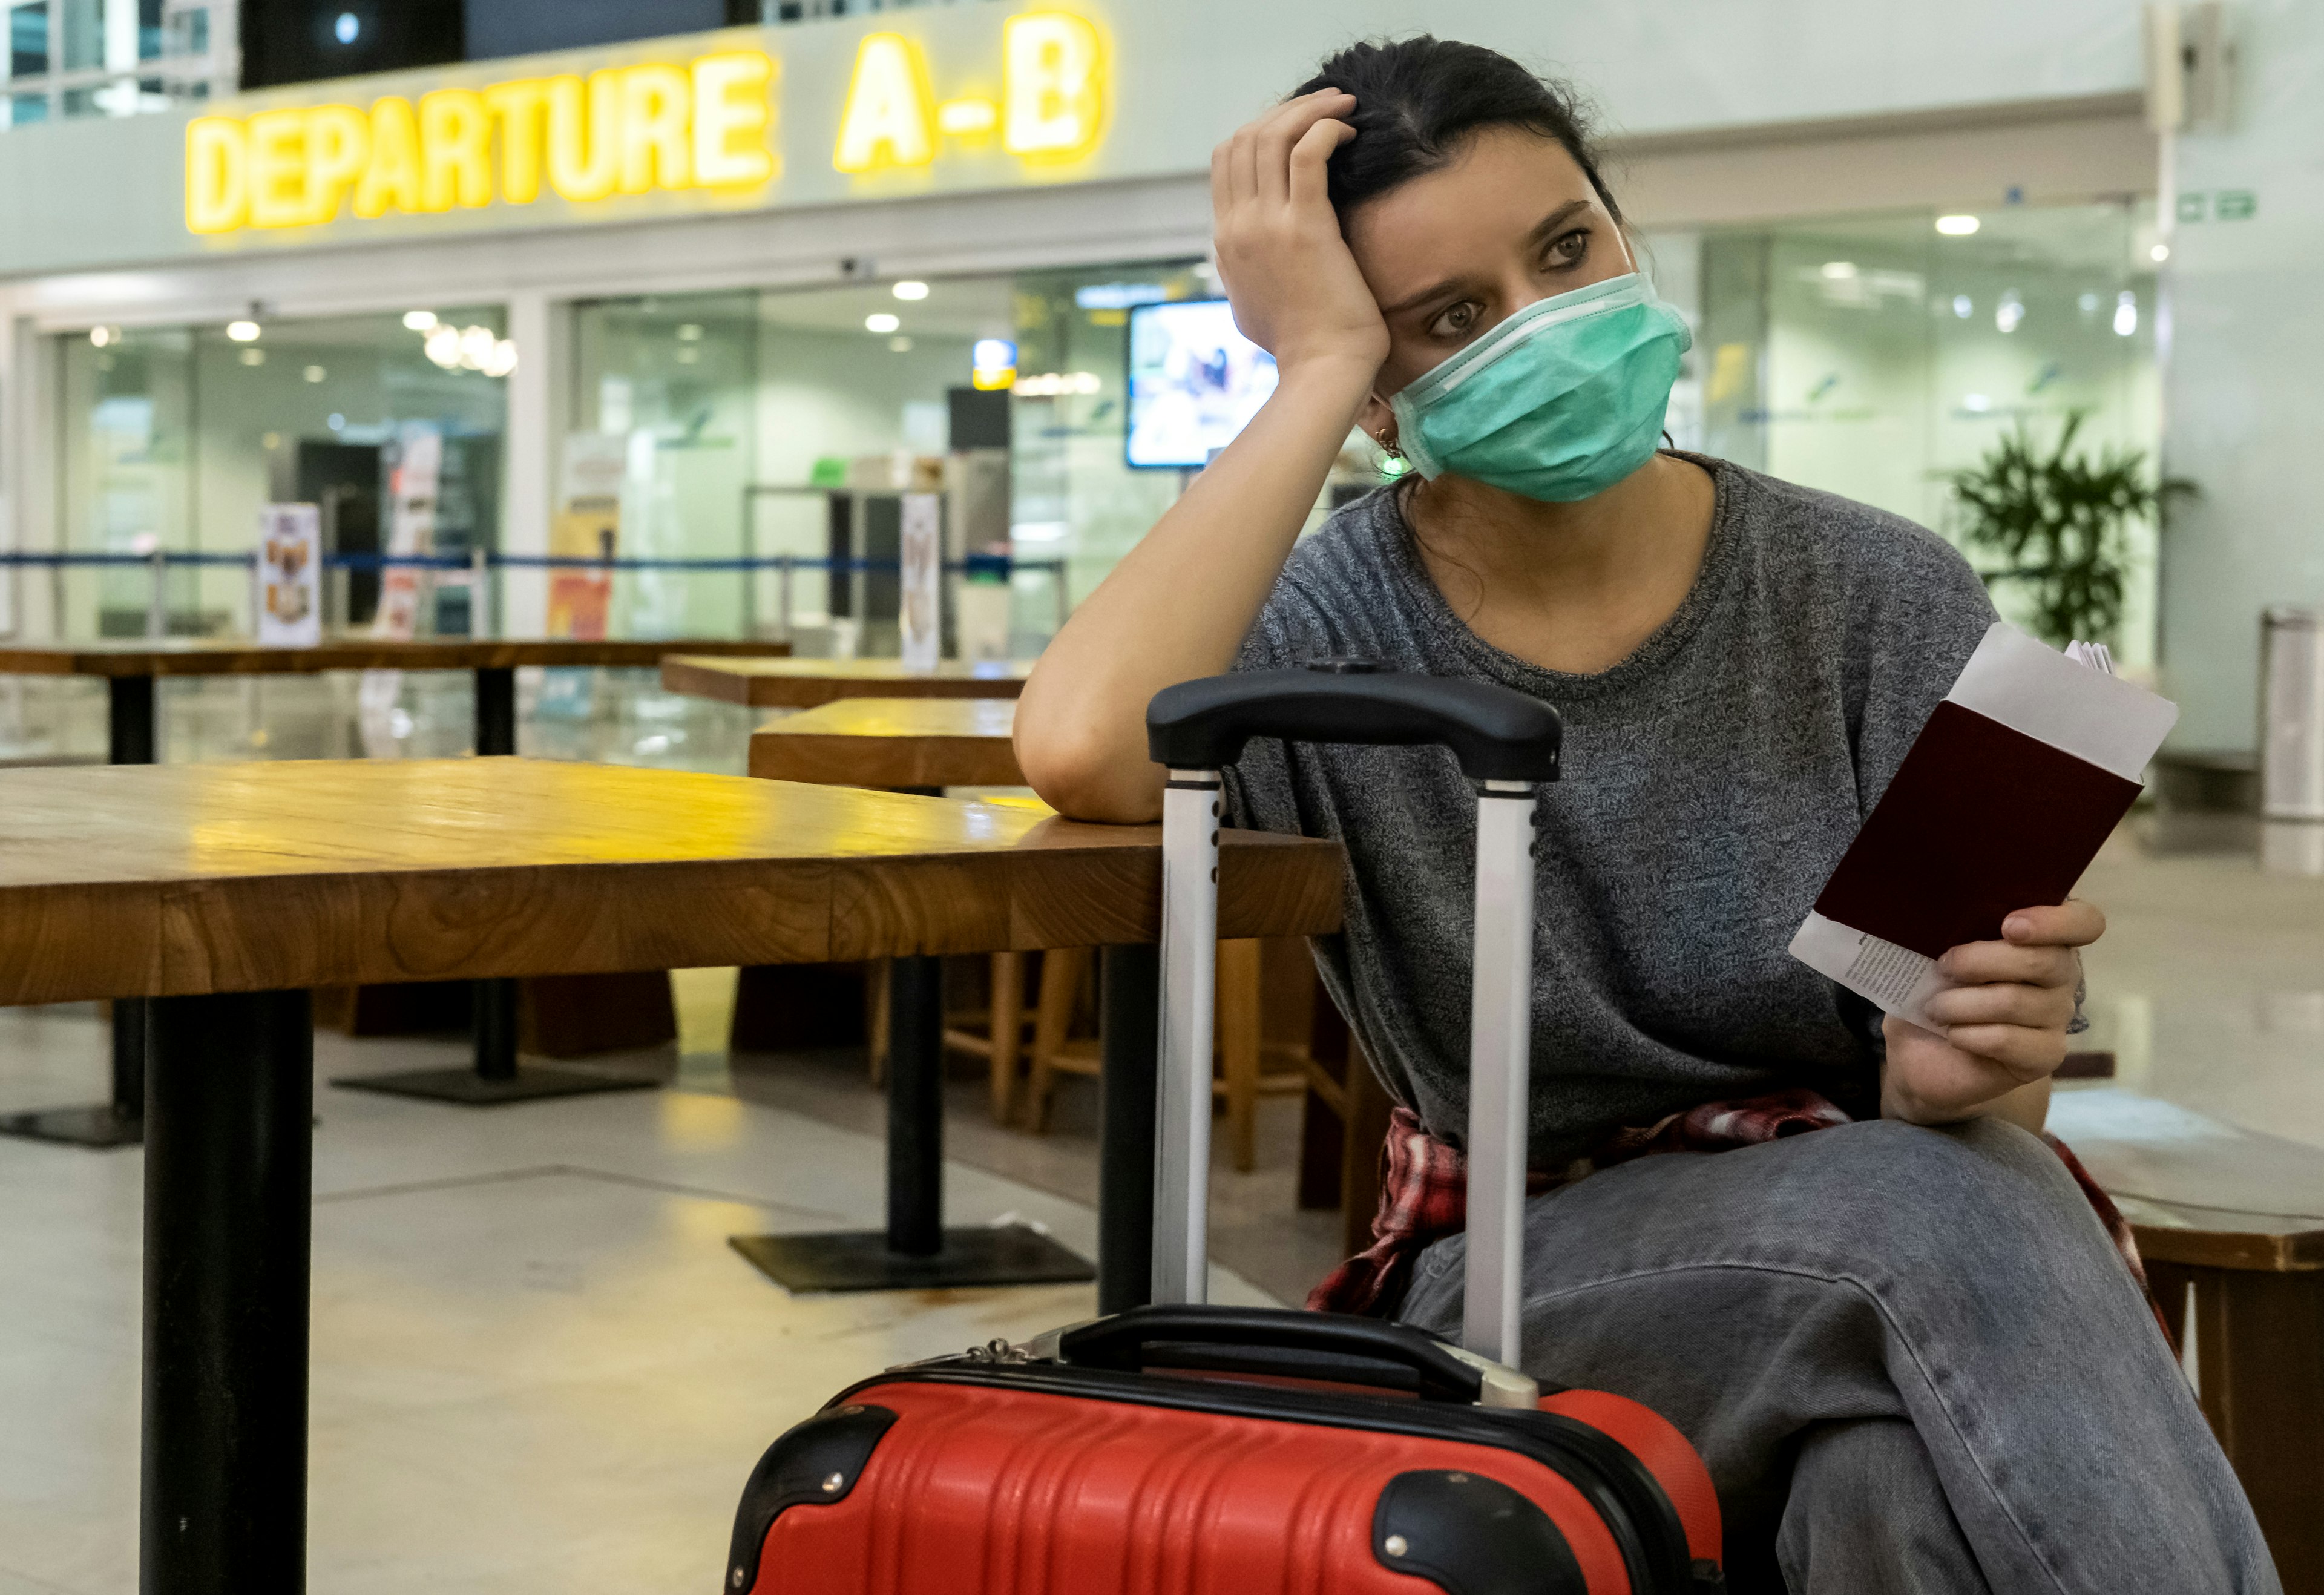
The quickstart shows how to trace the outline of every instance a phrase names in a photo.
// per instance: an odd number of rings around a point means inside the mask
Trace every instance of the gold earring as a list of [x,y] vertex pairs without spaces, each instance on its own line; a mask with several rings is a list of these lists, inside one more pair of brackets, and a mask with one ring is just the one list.
[[1373,436],[1373,440],[1387,453],[1392,456],[1400,456],[1397,435],[1392,428],[1384,427]]

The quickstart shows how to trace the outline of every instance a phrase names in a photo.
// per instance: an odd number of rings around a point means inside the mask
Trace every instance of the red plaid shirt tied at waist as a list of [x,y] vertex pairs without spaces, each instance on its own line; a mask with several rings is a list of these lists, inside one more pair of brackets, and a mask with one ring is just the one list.
[[[1396,1108],[1382,1153],[1382,1183],[1371,1247],[1340,1266],[1309,1294],[1309,1310],[1381,1315],[1393,1312],[1405,1295],[1414,1260],[1425,1246],[1465,1229],[1465,1158],[1458,1148],[1430,1135],[1407,1108]],[[1596,1151],[1560,1172],[1530,1174],[1527,1193],[1539,1194],[1639,1157],[1671,1152],[1720,1152],[1850,1122],[1849,1115],[1817,1092],[1799,1088],[1737,1102],[1706,1104],[1670,1117],[1649,1128],[1618,1129]],[[2129,1223],[2063,1142],[2046,1133],[2042,1139],[2060,1157],[2108,1232],[2142,1293],[2148,1285]]]

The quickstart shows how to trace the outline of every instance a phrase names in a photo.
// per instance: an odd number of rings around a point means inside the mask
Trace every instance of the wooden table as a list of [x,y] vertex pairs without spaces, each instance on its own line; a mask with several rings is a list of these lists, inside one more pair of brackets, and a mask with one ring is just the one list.
[[2200,1406],[2252,1501],[2289,1595],[2324,1595],[2324,1150],[2237,1128],[2197,1111],[2116,1088],[2068,1088],[2058,1094],[2051,1120],[2131,1221],[2159,1303],[2183,1339],[2191,1328]]
[[[97,676],[108,683],[109,762],[148,765],[158,759],[154,685],[160,677],[281,675],[380,668],[473,670],[475,680],[475,751],[482,756],[516,752],[515,669],[525,667],[652,668],[674,650],[696,657],[788,655],[788,643],[706,641],[421,639],[413,641],[341,636],[308,649],[192,640],[46,646],[0,646],[0,674]],[[475,1056],[474,1070],[429,1070],[366,1078],[364,1086],[452,1101],[487,1102],[625,1087],[632,1083],[611,1076],[554,1069],[517,1070],[518,990],[503,982],[475,991]],[[141,1139],[147,1015],[140,1001],[115,1005],[112,1091],[109,1103],[0,1116],[0,1132],[89,1148],[134,1144]]]
[[761,779],[895,788],[1026,785],[1011,742],[1016,705],[1013,698],[917,697],[844,697],[775,720],[752,734],[748,772]]
[[746,661],[703,658],[675,652],[662,661],[662,685],[669,691],[758,707],[812,708],[844,697],[903,697],[1015,698],[1032,669],[1032,661],[980,663],[945,659],[931,670],[908,669],[898,659],[772,659]]
[[[142,1587],[151,1595],[303,1588],[312,1090],[309,989],[320,985],[858,958],[1144,941],[1157,934],[1160,868],[1158,828],[1078,825],[1022,808],[679,772],[499,759],[26,770],[0,773],[11,844],[0,853],[0,1004],[138,997],[155,1000],[146,1107]],[[1339,923],[1342,856],[1331,843],[1231,833],[1221,853],[1221,928],[1240,936],[1323,933]],[[1102,1267],[1142,1278],[1151,1221],[1155,1028],[1148,1003],[1121,1036],[1129,1069],[1108,1114],[1110,1159],[1144,1165],[1105,1183]]]

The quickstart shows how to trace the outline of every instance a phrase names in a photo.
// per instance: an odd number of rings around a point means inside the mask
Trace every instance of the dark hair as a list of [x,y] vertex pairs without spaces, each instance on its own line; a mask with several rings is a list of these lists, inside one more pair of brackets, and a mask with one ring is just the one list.
[[1352,94],[1358,103],[1347,119],[1358,132],[1328,159],[1327,177],[1330,199],[1343,226],[1351,209],[1411,179],[1449,164],[1468,135],[1501,125],[1522,128],[1557,142],[1580,167],[1609,214],[1618,223],[1621,214],[1603,179],[1586,117],[1570,87],[1541,78],[1509,58],[1487,48],[1423,35],[1405,40],[1360,42],[1332,55],[1294,97],[1329,88]]

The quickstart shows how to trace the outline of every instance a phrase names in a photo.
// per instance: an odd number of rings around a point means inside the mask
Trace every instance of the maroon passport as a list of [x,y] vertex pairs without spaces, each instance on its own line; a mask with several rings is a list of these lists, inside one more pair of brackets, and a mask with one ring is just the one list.
[[1957,944],[1999,939],[2003,918],[2016,908],[2061,903],[2141,791],[2139,785],[1950,700],[1939,705],[1814,905],[1823,917],[1933,958]]

